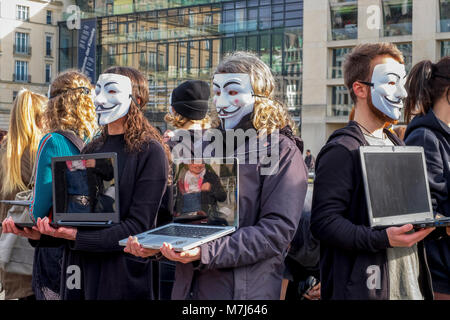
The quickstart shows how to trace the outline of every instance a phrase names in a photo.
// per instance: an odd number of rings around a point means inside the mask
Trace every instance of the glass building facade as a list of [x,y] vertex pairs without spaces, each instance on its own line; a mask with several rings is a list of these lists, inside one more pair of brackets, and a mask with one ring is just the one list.
[[[80,1],[83,18],[97,18],[96,75],[112,65],[130,66],[139,70],[147,76],[150,90],[150,99],[146,114],[153,124],[165,128],[163,117],[166,112],[171,92],[179,83],[189,79],[210,80],[215,68],[223,56],[230,52],[241,50],[254,52],[271,67],[277,81],[276,97],[285,102],[295,121],[300,125],[301,87],[302,71],[302,46],[303,0],[263,0],[217,1],[194,0],[160,1],[106,0],[94,1]],[[60,71],[77,66],[77,30],[68,30],[65,23],[60,23]]]
[[439,5],[440,21],[440,25],[439,23],[440,28],[439,32],[450,32],[450,0],[439,0]]

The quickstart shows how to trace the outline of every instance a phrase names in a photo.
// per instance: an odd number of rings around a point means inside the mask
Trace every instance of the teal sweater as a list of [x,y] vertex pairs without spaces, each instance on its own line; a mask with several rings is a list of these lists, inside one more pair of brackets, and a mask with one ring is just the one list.
[[36,221],[38,217],[42,218],[49,215],[53,203],[52,190],[52,178],[51,161],[52,157],[72,156],[80,153],[77,147],[65,137],[57,133],[49,133],[42,138],[39,144],[37,155],[37,169],[35,177],[35,186],[30,207],[30,215],[33,221]]

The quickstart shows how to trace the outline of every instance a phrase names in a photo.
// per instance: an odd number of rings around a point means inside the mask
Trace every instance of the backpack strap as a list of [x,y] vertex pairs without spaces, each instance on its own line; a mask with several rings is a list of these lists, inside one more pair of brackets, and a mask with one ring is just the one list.
[[81,152],[85,145],[84,141],[81,138],[71,131],[63,130],[59,130],[54,132],[60,134],[66,138],[75,145],[80,152]]

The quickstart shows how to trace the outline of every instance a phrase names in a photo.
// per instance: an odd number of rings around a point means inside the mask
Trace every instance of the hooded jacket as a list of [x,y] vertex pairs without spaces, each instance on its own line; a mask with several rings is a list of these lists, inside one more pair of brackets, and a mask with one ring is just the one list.
[[[450,217],[450,202],[449,198],[450,190],[450,128],[437,118],[433,111],[429,111],[426,115],[416,116],[408,126],[405,135],[405,141],[406,145],[422,146],[424,149],[432,203],[434,212]],[[433,287],[436,292],[450,294],[450,237],[445,237],[442,239],[426,239],[425,242],[427,251],[427,255],[433,279]]]
[[[385,300],[389,299],[389,276],[387,254],[387,250],[390,246],[386,230],[376,230],[370,228],[369,219],[363,182],[359,151],[360,146],[368,145],[361,130],[355,121],[350,121],[347,126],[334,132],[317,157],[311,220],[311,229],[313,236],[320,240],[321,257],[320,261],[321,283],[321,298],[325,300],[334,299],[370,299]],[[420,282],[422,286],[422,293],[426,299],[432,299],[431,280],[426,260],[423,242],[418,242],[419,259],[421,267]],[[394,145],[404,145],[401,141],[386,129],[385,132]]]
[[[247,300],[280,299],[284,257],[298,225],[307,189],[307,172],[297,140],[286,134],[280,134],[278,171],[272,175],[261,175],[261,162],[254,164],[239,164],[239,229],[231,234],[201,245],[201,260],[194,263],[177,263],[172,299],[192,299]],[[248,140],[245,145],[247,161],[250,154]],[[245,130],[251,126],[238,126]],[[234,149],[235,157],[238,151]]]

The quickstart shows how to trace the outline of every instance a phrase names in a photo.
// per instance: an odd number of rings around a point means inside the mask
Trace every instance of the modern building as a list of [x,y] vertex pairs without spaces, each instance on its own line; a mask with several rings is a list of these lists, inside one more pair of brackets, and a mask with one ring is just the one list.
[[304,0],[303,80],[302,98],[302,137],[305,142],[305,147],[311,149],[313,154],[317,155],[331,133],[347,123],[352,102],[343,80],[342,67],[345,56],[354,46],[361,43],[385,41],[395,43],[404,54],[407,70],[416,63],[424,59],[435,61],[450,54],[450,0],[360,0],[356,1],[334,0]]
[[[96,76],[109,66],[118,65],[135,67],[147,75],[150,89],[150,99],[146,114],[153,124],[165,129],[163,118],[168,106],[170,93],[180,83],[188,79],[199,79],[210,80],[214,69],[223,55],[229,52],[239,50],[247,50],[257,53],[272,69],[277,79],[277,97],[285,102],[299,126],[300,123],[302,56],[303,0],[241,0],[237,1],[203,0],[170,0],[160,1],[150,0],[136,1],[130,0],[101,0],[97,1],[76,1],[81,8],[82,24],[90,18],[96,19],[97,28],[96,65]],[[67,28],[67,23],[63,22],[60,26],[60,70],[77,66],[79,50],[78,31]]]
[[0,129],[7,129],[9,124],[9,113],[14,99],[17,93],[21,88],[25,87],[39,93],[46,94],[50,83],[57,71],[58,51],[58,28],[57,21],[61,20],[63,7],[70,1],[49,1],[0,0]]

